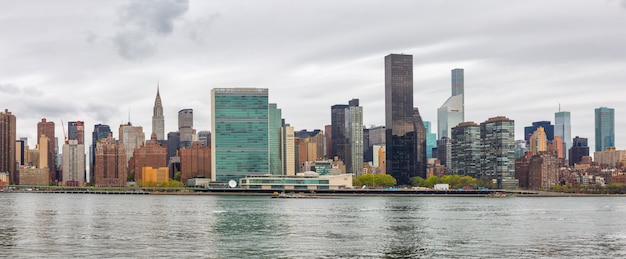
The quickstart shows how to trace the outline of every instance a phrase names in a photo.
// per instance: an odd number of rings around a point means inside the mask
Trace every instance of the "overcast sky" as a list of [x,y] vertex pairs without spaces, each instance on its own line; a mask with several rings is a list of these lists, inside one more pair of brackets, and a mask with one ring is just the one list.
[[177,129],[177,111],[186,108],[194,109],[194,126],[198,131],[210,129],[210,88],[251,87],[270,88],[270,102],[277,103],[285,120],[297,129],[321,129],[330,122],[330,107],[358,97],[364,109],[364,125],[384,125],[384,57],[390,53],[412,54],[414,59],[414,101],[424,119],[436,125],[436,110],[450,95],[450,69],[465,68],[466,120],[479,123],[501,114],[516,121],[516,139],[523,139],[523,127],[540,120],[553,121],[558,108],[572,113],[572,136],[588,137],[593,151],[594,143],[594,109],[601,106],[616,108],[616,146],[626,148],[625,120],[626,106],[626,0],[503,1],[499,0],[413,1],[287,1],[180,1],[5,1],[0,2],[0,109],[7,108],[17,116],[17,135],[28,137],[32,148],[36,143],[36,124],[44,117],[56,123],[56,134],[62,142],[61,121],[85,120],[86,141],[90,142],[94,124],[109,124],[117,139],[119,123],[129,121],[143,127],[147,138],[150,134],[152,110],[158,80],[164,108],[166,133]]

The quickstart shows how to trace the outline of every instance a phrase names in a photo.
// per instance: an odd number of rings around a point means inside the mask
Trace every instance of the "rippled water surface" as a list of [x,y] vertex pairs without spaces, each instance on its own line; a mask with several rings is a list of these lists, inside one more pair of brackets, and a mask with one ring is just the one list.
[[272,199],[268,197],[238,196],[183,196],[63,194],[0,193],[0,256],[9,258],[30,257],[44,258],[53,257],[146,257],[263,258],[378,258],[382,257],[393,258],[461,258],[465,257],[494,258],[581,257],[626,258],[626,197],[530,198],[382,197],[347,197],[327,199]]

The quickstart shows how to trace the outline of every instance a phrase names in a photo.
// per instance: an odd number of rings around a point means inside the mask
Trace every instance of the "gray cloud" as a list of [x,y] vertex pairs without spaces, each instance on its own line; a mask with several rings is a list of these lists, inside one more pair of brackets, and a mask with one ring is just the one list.
[[2,92],[8,94],[17,94],[21,92],[21,91],[17,86],[10,84],[0,84],[0,92]]
[[189,32],[188,31],[189,38],[198,43],[205,43],[209,32],[211,28],[214,24],[220,17],[220,13],[213,13],[211,15],[197,19],[193,21],[188,24],[188,28]]
[[182,17],[189,10],[189,2],[186,0],[153,0],[149,1],[132,1],[121,9],[118,14],[118,25],[119,29],[113,38],[113,42],[119,55],[124,58],[130,60],[136,60],[151,56],[155,53],[158,40],[172,34],[174,27],[174,22]]

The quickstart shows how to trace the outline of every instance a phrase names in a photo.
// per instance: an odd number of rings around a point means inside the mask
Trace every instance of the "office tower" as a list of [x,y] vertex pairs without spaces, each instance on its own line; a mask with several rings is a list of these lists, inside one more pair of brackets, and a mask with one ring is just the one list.
[[557,135],[555,135],[554,139],[550,145],[548,145],[548,152],[555,155],[559,160],[560,161],[564,163],[565,155],[564,149],[563,149],[565,144],[564,143],[561,137]]
[[179,148],[180,144],[180,132],[169,132],[167,135],[167,161],[169,169],[170,178],[173,178],[175,173],[179,170],[180,164],[180,159],[178,155]]
[[436,133],[432,133],[431,130],[431,122],[427,121],[424,121],[424,126],[426,130],[426,154],[427,158],[435,158],[437,154],[433,154],[433,149],[437,148],[437,137]]
[[96,155],[94,175],[94,185],[97,187],[125,187],[127,178],[127,162],[126,155],[127,153],[124,147],[124,144],[110,137],[101,140],[96,143]]
[[426,130],[418,108],[414,106],[413,111],[413,121],[415,144],[415,154],[416,168],[417,172],[421,172],[420,177],[426,177],[427,162],[426,151]]
[[371,162],[373,161],[372,145],[369,142],[369,129],[364,126],[363,128],[362,126],[363,144],[363,159],[364,163]]
[[573,145],[569,150],[569,162],[570,166],[574,166],[576,163],[580,163],[582,162],[582,158],[589,155],[588,139],[586,138],[582,138],[578,136],[576,136],[573,140]]
[[[281,128],[281,171],[283,176],[295,175],[296,171],[295,152],[295,140],[294,127],[284,124]],[[323,136],[327,138],[327,135]]]
[[2,113],[0,110],[0,172],[9,174],[9,182],[13,184],[19,184],[19,178],[16,166],[16,116],[14,115],[6,109]]
[[152,133],[156,133],[158,141],[159,140],[163,140],[165,139],[164,130],[164,121],[163,108],[158,85],[157,88],[157,92],[154,105],[153,107],[152,126]]
[[17,140],[15,141],[16,149],[15,153],[16,157],[16,160],[18,164],[18,166],[24,166],[25,164],[25,156],[26,152],[25,148],[27,148],[27,146],[25,144],[24,140]]
[[328,159],[332,158],[333,151],[332,146],[333,145],[332,140],[332,125],[325,125],[325,139],[326,144],[325,153],[324,157]]
[[532,125],[524,128],[525,140],[528,147],[530,144],[530,137],[539,127],[543,127],[545,133],[547,138],[548,143],[552,142],[554,138],[554,126],[553,124],[552,126],[550,121],[539,121],[535,122],[532,122]]
[[347,173],[350,173],[354,175],[359,175],[363,173],[363,107],[359,106],[359,99],[351,99],[345,111],[345,133],[347,148],[346,156]]
[[614,109],[605,107],[595,108],[595,151],[604,151],[608,147],[615,147],[615,134],[614,113]]
[[527,188],[535,190],[549,190],[558,183],[558,172],[559,164],[556,157],[552,154],[544,152],[531,156],[528,167],[528,184]]
[[85,148],[84,144],[80,144],[78,139],[71,139],[63,145],[62,158],[62,181],[65,186],[83,186],[85,183]]
[[189,179],[196,178],[202,178],[211,179],[211,148],[208,146],[204,146],[199,142],[194,142],[192,146],[180,149],[181,179],[181,183],[182,181],[185,185]]
[[82,121],[71,121],[69,122],[68,123],[68,132],[67,140],[77,140],[78,144],[84,145],[84,122]]
[[452,162],[451,143],[451,139],[447,137],[440,138],[442,139],[437,140],[437,158],[440,162],[440,164],[444,166],[450,170],[452,166]]
[[539,152],[543,152],[547,151],[548,147],[547,137],[545,133],[544,128],[540,126],[535,132],[533,132],[529,139],[530,143],[530,151],[532,155],[535,155],[539,153]]
[[[568,150],[572,147],[571,124],[571,116],[570,112],[566,111],[560,111],[555,113],[555,127],[554,136],[560,136],[563,141],[563,145],[562,150]],[[565,152],[566,159],[569,159],[569,155]]]
[[191,146],[191,144],[194,140],[194,137],[197,131],[193,127],[193,109],[184,109],[179,111],[178,116],[178,125],[180,136],[180,148],[185,148],[183,147]]
[[199,131],[198,134],[198,141],[205,147],[210,146],[211,135],[210,131]]
[[476,178],[480,178],[481,141],[480,126],[473,122],[464,122],[459,124],[451,129],[451,166],[450,171],[454,174],[470,176]]
[[318,129],[312,130],[314,131],[301,130],[294,133],[295,138],[299,138],[304,146],[305,145],[303,152],[300,153],[305,161],[315,161],[323,159],[325,151],[324,150],[324,146],[325,136],[324,132]]
[[211,145],[212,159],[211,179],[220,182],[236,181],[246,176],[256,176],[270,173],[269,148],[269,114],[268,89],[256,88],[215,88],[211,90],[212,135]]
[[[55,164],[56,155],[55,126],[54,122],[45,120],[47,118],[43,118],[37,125],[37,133],[38,145],[40,145],[40,140],[42,135],[46,136],[48,140],[47,150],[42,150],[40,146],[40,157],[44,152],[47,157],[47,163],[46,167],[48,168],[51,175],[53,179],[56,179],[56,162]],[[40,164],[40,168],[45,168],[44,165]]]
[[482,147],[481,156],[481,170],[482,178],[490,179],[494,181],[495,188],[513,189],[518,186],[518,181],[515,180],[515,149],[514,140],[515,132],[514,121],[502,116],[490,118],[486,121],[480,124],[481,130],[481,143]]
[[282,113],[281,109],[277,108],[277,104],[271,103],[269,105],[269,141],[270,163],[270,174],[275,175],[282,175],[282,167],[280,149],[280,129],[282,125]]
[[96,124],[92,133],[92,143],[90,149],[90,158],[91,156],[89,169],[90,173],[88,179],[86,180],[92,183],[93,183],[94,179],[95,159],[95,155],[96,143],[100,140],[105,139],[111,135],[112,133],[110,129],[109,125],[100,124]]
[[134,180],[137,181],[144,179],[142,173],[144,168],[150,168],[154,169],[161,168],[165,168],[168,166],[166,157],[167,155],[167,149],[161,146],[158,142],[158,138],[156,133],[152,133],[151,140],[146,142],[145,145],[143,145],[134,149],[132,159],[134,160],[134,164],[133,168],[129,168],[131,176],[134,172]]
[[145,140],[145,135],[141,126],[134,126],[129,122],[125,124],[120,125],[119,130],[119,135],[120,141],[124,146],[126,153],[126,164],[132,158],[133,154],[135,148],[139,148],[144,144]]
[[345,116],[346,108],[348,108],[348,105],[342,104],[339,104],[331,106],[331,130],[332,138],[331,136],[332,149],[331,158],[337,157],[341,160],[345,162],[347,158],[347,142],[346,135]]
[[464,70],[459,68],[451,70],[451,95],[441,107],[437,111],[438,138],[446,137],[450,137],[451,129],[460,123],[465,121],[464,118]]
[[385,97],[386,143],[386,153],[387,173],[392,175],[397,181],[397,185],[411,185],[410,178],[417,176],[425,177],[425,166],[423,171],[419,171],[417,163],[417,145],[414,113],[413,108],[413,60],[411,55],[391,54],[385,57]]

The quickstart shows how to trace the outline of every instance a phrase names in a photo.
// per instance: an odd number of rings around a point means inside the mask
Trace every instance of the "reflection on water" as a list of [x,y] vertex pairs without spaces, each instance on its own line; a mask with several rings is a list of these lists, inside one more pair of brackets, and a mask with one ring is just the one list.
[[266,258],[417,258],[456,258],[460,257],[499,258],[506,257],[525,258],[548,257],[626,257],[626,222],[622,219],[626,212],[626,198],[617,197],[591,198],[526,198],[498,199],[443,197],[349,197],[330,199],[271,199],[267,197],[207,196],[143,196],[13,193],[0,193],[0,258],[29,257],[178,257],[233,258],[261,257]]

